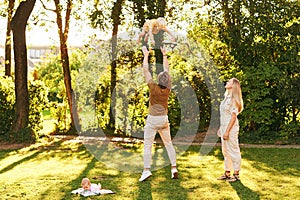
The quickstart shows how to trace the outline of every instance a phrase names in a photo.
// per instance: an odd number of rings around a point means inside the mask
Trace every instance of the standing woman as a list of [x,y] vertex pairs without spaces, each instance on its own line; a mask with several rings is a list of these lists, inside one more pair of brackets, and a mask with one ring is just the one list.
[[143,71],[146,82],[149,88],[149,112],[144,130],[144,168],[143,172],[139,181],[144,181],[149,178],[152,174],[150,170],[152,157],[152,145],[155,138],[157,131],[160,135],[167,151],[171,165],[171,179],[178,179],[178,171],[176,167],[176,152],[171,139],[169,122],[168,117],[168,99],[170,94],[171,88],[171,77],[169,73],[169,66],[166,49],[164,47],[160,47],[161,51],[163,55],[163,65],[164,71],[159,73],[157,79],[157,83],[154,82],[151,74],[149,70],[149,66],[148,62],[149,52],[145,46],[143,46],[142,49],[144,55],[143,66]]
[[[226,180],[229,182],[234,182],[240,180],[239,176],[239,172],[241,168],[241,156],[238,139],[239,128],[239,124],[237,116],[243,109],[243,102],[241,89],[239,79],[233,78],[226,83],[225,87],[226,91],[224,96],[225,96],[224,100],[221,102],[220,109],[220,128],[218,131],[218,136],[221,137],[222,148],[222,152],[224,157],[225,172],[222,176],[217,179],[221,180]],[[232,169],[234,170],[233,176],[229,176]]]

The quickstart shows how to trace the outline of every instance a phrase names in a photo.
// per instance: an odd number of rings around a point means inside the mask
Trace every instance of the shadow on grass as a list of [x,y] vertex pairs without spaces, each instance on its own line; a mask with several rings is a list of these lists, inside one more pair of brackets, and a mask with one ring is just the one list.
[[[281,177],[283,176],[292,178],[292,180],[288,180],[283,183],[286,184],[290,184],[300,176],[300,167],[299,163],[300,149],[292,149],[272,148],[241,148],[242,158],[242,164],[243,160],[248,161],[253,168],[260,172],[265,172],[271,176],[269,176],[258,178],[258,181],[265,181],[273,180],[279,182],[283,181],[278,177],[273,175],[279,172]],[[231,185],[236,191],[240,199],[260,199],[261,194],[254,191],[247,187],[241,182],[237,182],[235,183],[231,183]],[[221,149],[220,147],[214,147],[214,149],[208,154],[213,156],[223,162],[224,160]],[[189,149],[190,152],[197,152],[197,148],[191,146]],[[243,163],[242,168],[243,170]]]
[[[75,179],[68,183],[68,185],[62,184],[62,185],[59,189],[60,192],[64,193],[64,196],[60,199],[72,199],[73,196],[74,198],[74,194],[71,194],[71,191],[79,188],[80,187],[82,178],[87,177],[88,173],[94,168],[95,168],[97,160],[96,158],[93,158],[88,164],[81,174]],[[46,199],[48,195],[52,193],[53,188],[50,188],[40,195],[40,199]],[[57,187],[56,185],[55,187]],[[91,181],[92,183],[92,180]]]
[[[254,163],[252,166],[260,171],[266,171],[273,172],[273,170],[280,171],[281,174],[297,176],[300,176],[300,167],[299,163],[300,149],[294,148],[258,148],[252,147],[250,148],[241,148],[242,160],[243,163],[243,159],[251,161]],[[222,154],[221,147],[214,147],[210,153],[223,162],[224,159]],[[193,147],[188,150],[193,151],[197,151]],[[220,148],[220,152],[216,153],[216,149]]]
[[[259,200],[260,198],[260,194],[252,190],[243,184],[241,181],[236,181],[238,182],[230,183],[229,183],[231,186],[236,192],[240,199],[245,200],[251,199],[255,200]],[[220,147],[214,147],[210,153],[207,155],[213,156],[221,161],[223,161],[224,160],[222,152],[220,149]],[[191,146],[187,152],[186,153],[185,157],[181,158],[184,159],[186,159],[186,155],[188,155],[190,153],[198,153],[199,149],[199,147],[195,146]],[[200,164],[198,167],[197,173],[198,171],[200,176],[203,174],[207,173],[206,168],[208,166],[202,165],[202,168]],[[220,188],[220,185],[218,184],[211,184],[211,187],[216,188],[214,189]],[[185,166],[188,167],[194,167],[192,166]],[[191,191],[193,191],[193,188],[191,188]]]
[[[14,169],[15,167],[31,160],[36,160],[38,159],[47,160],[53,157],[58,157],[62,160],[67,159],[71,157],[76,157],[85,161],[87,158],[91,158],[91,155],[86,149],[83,145],[77,145],[70,147],[62,143],[66,141],[59,141],[39,146],[37,148],[33,147],[23,153],[27,156],[9,165],[1,170],[0,173],[1,174]],[[79,177],[66,186],[63,179],[61,182],[62,187],[58,190],[65,192],[65,196],[61,199],[70,199],[72,198],[70,193],[71,191],[80,187],[81,179],[84,177],[86,177],[90,170],[94,168],[97,161],[96,158],[93,158]],[[53,187],[51,187],[41,194],[40,199],[46,199],[53,191]],[[2,150],[0,156],[5,156],[13,150],[9,151],[4,152]],[[58,185],[53,186],[58,188]],[[67,191],[66,190],[67,187]]]
[[[0,173],[1,174],[13,169],[15,167],[23,163],[24,162],[28,161],[35,158],[40,154],[44,152],[42,151],[44,150],[38,149],[37,152],[34,153],[30,155],[25,157],[20,160],[13,163],[1,170]],[[1,155],[0,159],[2,159],[8,154],[13,151],[16,151],[14,150],[5,150],[6,153],[2,154],[4,155]],[[50,146],[55,145],[60,145],[61,143],[61,141],[59,141],[54,143]],[[31,149],[28,151],[33,151],[36,149]],[[43,145],[43,148],[47,146],[46,144],[44,147]]]
[[[300,167],[299,163],[300,149],[292,148],[258,148],[253,147],[249,148],[241,148],[242,160],[248,160],[254,163],[252,166],[260,171],[267,171],[271,173],[274,171],[272,170],[280,171],[281,174],[297,176],[300,176]],[[224,160],[222,152],[220,147],[214,147],[208,155],[212,155],[222,161]],[[189,150],[190,151],[196,152],[198,149],[192,146]],[[216,151],[218,148],[220,151]]]
[[281,174],[297,176],[300,176],[300,167],[299,163],[300,149],[293,149],[267,148],[246,148],[242,150],[242,158],[249,160],[253,162],[254,162],[253,167],[259,170],[268,171],[268,169],[266,168],[269,168],[269,172],[273,173],[273,169],[277,171],[280,171]]
[[[165,169],[160,169],[157,171],[156,167],[159,167],[158,160],[161,155],[163,158],[168,160],[168,157],[166,157],[165,153],[161,153],[157,152],[162,148],[163,148],[161,145],[152,145],[152,149],[153,147],[155,150],[153,155],[152,156],[152,161],[151,163],[153,176],[148,179],[142,182],[139,182],[139,188],[137,200],[151,200],[153,199],[152,192],[152,184],[155,185],[155,176],[165,176],[166,173],[162,173],[161,170],[165,171]],[[159,182],[158,185],[163,184],[165,184]],[[144,169],[141,169],[141,173],[143,170]],[[165,152],[166,151],[164,147],[164,151]],[[157,189],[160,190],[162,189]]]
[[[0,173],[1,174],[13,169],[13,168],[22,163],[30,160],[36,158],[39,154],[43,153],[43,150],[41,149],[40,148],[44,148],[48,145],[45,145],[41,147],[37,149],[37,152],[36,152],[31,155],[25,157],[20,160],[13,163],[1,170]],[[16,150],[14,149],[12,150],[1,150],[0,156],[0,160],[4,159],[7,155]],[[60,145],[61,143],[61,141],[59,141],[50,145],[50,146],[55,145]],[[33,151],[36,149],[29,149],[29,151]],[[23,149],[18,149],[17,151],[22,150]],[[18,154],[17,152],[16,154]]]
[[38,156],[41,152],[39,151],[36,152],[31,155],[27,156],[26,157],[21,159],[21,160],[15,162],[9,165],[0,171],[0,175],[1,174],[13,169],[15,167],[19,165],[24,162],[28,161]]
[[139,188],[138,193],[137,200],[151,200],[153,199],[152,195],[151,180],[149,179],[150,180],[146,180],[142,182],[139,182]]
[[14,150],[1,150],[0,153],[0,161],[8,156],[10,153],[16,151]]
[[[94,183],[93,179],[98,179],[95,177],[89,177],[89,173],[94,169],[102,169],[106,167],[98,167],[103,165],[99,163],[97,157],[95,157],[87,150],[85,146],[81,144],[76,146],[70,147],[67,145],[62,145],[63,140],[62,142],[58,143],[49,147],[44,147],[42,151],[49,150],[51,151],[42,158],[46,159],[52,157],[57,156],[61,159],[67,159],[70,157],[75,157],[84,161],[82,164],[87,166],[81,171],[81,170],[76,174],[79,174],[78,177],[72,180],[66,184],[66,181],[61,181],[62,183],[58,190],[62,193],[61,199],[87,199],[77,195],[71,194],[71,191],[75,190],[81,187],[82,178],[88,177],[92,183]],[[47,198],[48,194],[53,193],[54,187],[59,187],[56,185],[49,188],[44,192],[40,195],[41,199]],[[101,157],[104,152],[98,151],[97,156]],[[90,160],[86,162],[87,158]]]
[[258,200],[260,199],[260,195],[244,185],[243,184],[241,181],[237,181],[229,184],[235,189],[238,195],[241,200],[250,200],[248,199],[254,200]]
[[[163,144],[160,144],[162,145],[157,147],[156,146],[155,151],[153,163],[157,159],[159,155],[158,150],[159,148],[163,148],[163,151],[160,156],[164,157],[163,158],[166,162],[164,167],[153,174],[159,178],[163,180],[158,183],[154,183],[152,187],[152,191],[154,191],[158,194],[159,194],[163,195],[159,198],[164,199],[170,199],[175,200],[188,199],[188,189],[182,187],[181,183],[188,177],[192,177],[188,170],[184,168],[180,169],[178,165],[177,167],[179,175],[179,179],[171,179],[171,166],[169,157],[167,153],[167,151]],[[179,156],[177,151],[177,164]]]
[[156,190],[157,188],[158,193],[161,193],[165,195],[161,197],[163,198],[161,199],[177,200],[188,199],[188,195],[189,189],[185,188],[180,185],[182,185],[181,183],[185,181],[184,174],[186,174],[187,173],[182,170],[178,169],[179,177],[178,179],[171,179],[171,167],[169,166],[164,168],[160,171],[163,171],[158,175],[162,176],[166,176],[165,177],[164,181],[163,181],[158,184]]
[[[107,168],[103,163],[99,162],[99,158],[101,158],[102,157],[104,152],[102,151],[97,151],[97,154],[94,156],[87,152],[89,151],[85,151],[85,154],[93,157],[86,167],[78,177],[70,182],[67,188],[64,184],[64,186],[60,188],[60,191],[64,193],[64,197],[61,198],[64,199],[71,199],[75,197],[74,194],[71,194],[71,190],[72,191],[81,187],[81,183],[82,179],[86,177],[89,178],[92,183],[98,183],[100,178],[102,180],[101,184],[103,189],[109,189],[117,193],[119,192],[118,187],[118,185],[112,181],[111,182],[111,177],[118,176],[119,179],[120,175],[121,174],[115,175],[110,175],[110,178],[106,178],[103,176],[101,176]],[[88,176],[91,176],[90,172],[93,170],[96,170],[96,176],[90,177]],[[101,195],[99,196],[95,196],[90,198],[96,198],[97,200],[97,197],[102,198]],[[111,195],[116,195],[114,194],[109,194],[107,198],[112,198]],[[80,199],[86,199],[86,197],[80,197]],[[46,191],[45,196],[47,193]],[[97,179],[97,181],[94,180]]]
[[[82,178],[88,177],[88,173],[94,168],[96,167],[97,158],[93,158],[91,161],[80,175],[75,179],[69,183],[69,186],[74,187],[70,189],[72,190],[66,190],[66,187],[61,187],[60,190],[62,193],[63,191],[65,195],[64,196],[62,199],[71,199],[72,197],[71,191],[79,188],[81,184]],[[92,180],[91,181],[92,183]]]
[[[142,171],[142,166],[143,168],[141,153],[136,150],[139,149],[134,146],[132,147],[124,145],[116,145],[116,143],[114,143],[107,141],[103,141],[105,142],[101,142],[94,144],[85,144],[85,147],[86,145],[88,151],[93,155],[100,161],[106,165],[107,167],[117,169],[120,171],[129,172],[138,172]],[[140,146],[140,144],[137,145]]]
[[[170,199],[174,200],[179,199],[187,199],[187,190],[182,187],[180,178],[175,180],[171,179],[171,170],[169,158],[166,149],[163,144],[153,144],[152,148],[154,148],[154,152],[152,156],[152,160],[151,167],[153,176],[143,182],[139,182],[139,187],[137,199],[140,200],[151,200],[157,198],[157,196],[153,197],[153,193],[159,195],[159,199]],[[140,172],[142,173],[143,168]],[[181,173],[179,170],[179,174]]]
[[[177,200],[188,199],[187,194],[188,193],[187,189],[186,189],[181,186],[181,182],[185,180],[180,178],[178,179],[171,179],[171,170],[170,166],[169,166],[155,172],[151,172],[153,173],[152,177],[142,182],[139,182],[139,187],[137,199],[140,200],[148,200],[157,199],[157,196],[159,196],[158,200],[159,199],[168,199]],[[152,197],[154,192],[156,194],[156,198]],[[161,181],[157,181],[161,179],[163,180]],[[180,175],[181,171],[179,171]]]
[[43,154],[43,159],[49,159],[54,157],[59,156],[60,159],[65,160],[63,159],[68,159],[71,157],[81,159],[85,159],[90,157],[92,155],[87,150],[82,144],[78,144],[77,146],[70,147],[66,147],[66,145],[64,145],[57,143],[57,144],[45,147],[43,147],[42,151],[47,153],[44,156]]

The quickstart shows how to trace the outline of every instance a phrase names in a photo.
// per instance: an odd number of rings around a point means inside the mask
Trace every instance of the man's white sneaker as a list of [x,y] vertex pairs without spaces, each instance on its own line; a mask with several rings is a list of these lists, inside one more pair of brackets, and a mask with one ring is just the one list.
[[171,178],[174,179],[178,179],[178,170],[176,169],[172,169],[171,172]]
[[145,181],[147,179],[152,175],[151,171],[143,171],[143,172],[139,180],[141,183],[141,181]]

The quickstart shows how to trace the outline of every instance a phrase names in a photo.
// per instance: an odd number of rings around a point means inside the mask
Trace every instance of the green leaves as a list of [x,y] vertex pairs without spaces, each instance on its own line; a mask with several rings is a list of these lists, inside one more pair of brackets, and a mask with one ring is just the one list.
[[[300,12],[299,5],[296,1],[280,1],[269,0],[265,1],[219,1],[219,7],[211,7],[210,12],[214,14],[208,20],[198,19],[199,25],[193,26],[190,34],[200,42],[209,52],[220,71],[222,80],[227,80],[232,77],[236,77],[241,80],[245,109],[240,116],[241,133],[242,135],[246,132],[254,132],[258,136],[269,135],[269,137],[274,137],[281,138],[284,134],[286,140],[288,135],[295,137],[295,133],[300,133],[299,99],[300,95],[299,84],[300,81],[299,76],[300,69],[299,64],[299,16]],[[289,133],[283,134],[285,130]]]
[[0,125],[0,137],[3,137],[10,129],[12,125],[15,111],[14,110],[15,99],[14,84],[13,79],[10,77],[6,77],[0,76]]
[[48,92],[47,88],[43,82],[39,80],[34,80],[36,81],[30,81],[29,84],[29,103],[30,101],[29,110],[29,127],[33,130],[35,134],[35,138],[38,138],[39,134],[39,132],[43,127],[42,122],[43,124],[42,112],[43,110],[48,108],[49,107],[48,96],[47,98]]

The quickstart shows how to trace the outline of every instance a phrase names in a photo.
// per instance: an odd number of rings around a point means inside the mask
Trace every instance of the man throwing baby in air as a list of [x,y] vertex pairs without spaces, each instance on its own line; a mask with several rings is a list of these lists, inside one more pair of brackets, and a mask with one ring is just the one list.
[[167,57],[165,48],[163,47],[160,48],[163,55],[163,66],[164,70],[158,74],[158,84],[153,81],[149,68],[148,60],[149,52],[145,46],[143,46],[142,49],[144,55],[143,66],[143,73],[150,92],[149,101],[149,111],[148,116],[146,120],[146,124],[144,128],[144,169],[139,181],[143,181],[149,178],[152,174],[150,170],[151,165],[152,153],[151,149],[157,132],[159,133],[165,146],[170,160],[171,166],[171,179],[178,179],[178,172],[176,168],[176,153],[171,139],[169,123],[168,118],[168,99],[170,94],[171,88],[171,77],[169,73],[169,65]]

